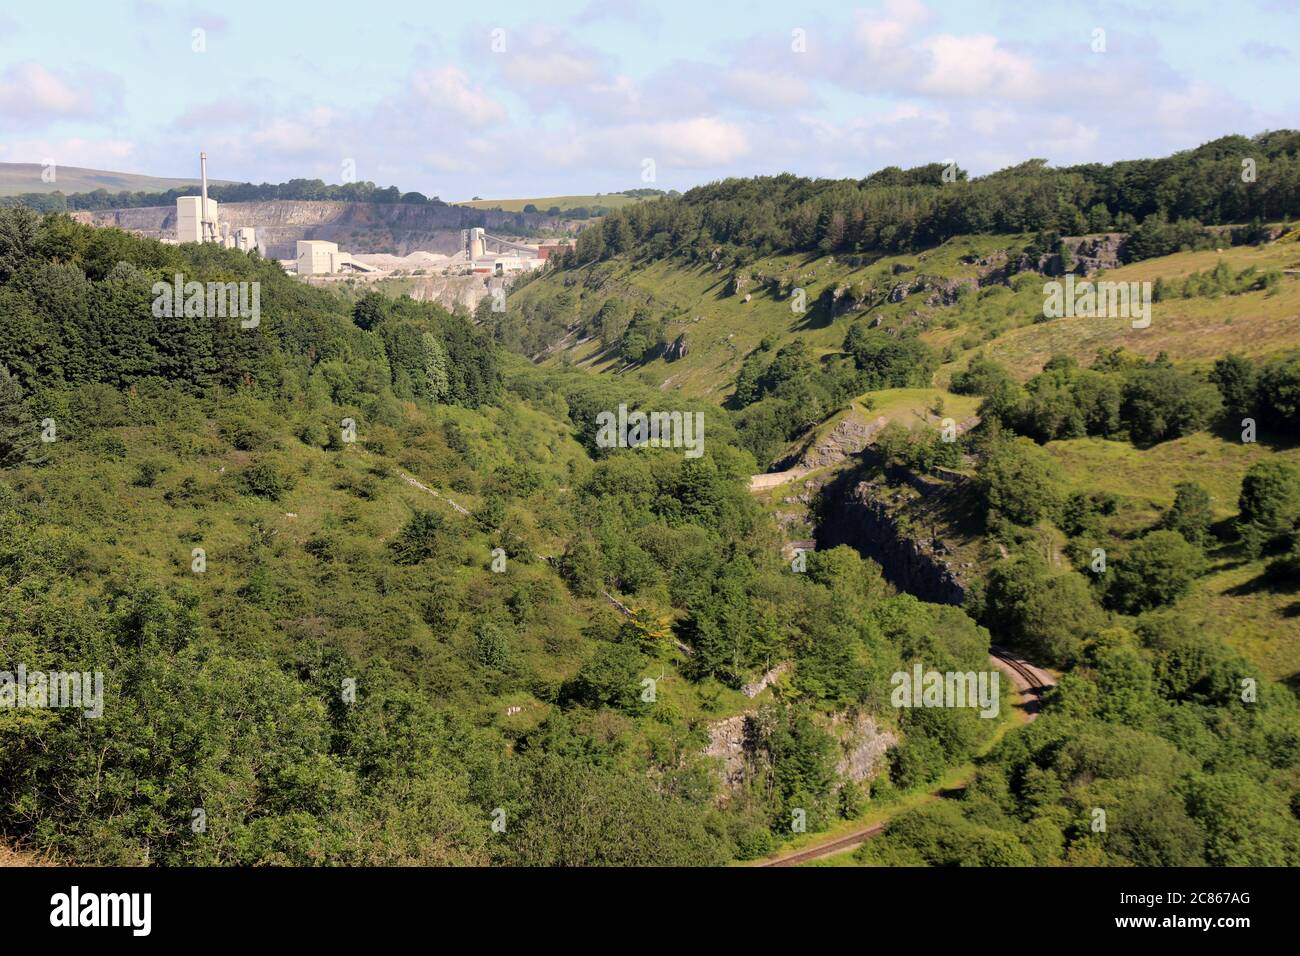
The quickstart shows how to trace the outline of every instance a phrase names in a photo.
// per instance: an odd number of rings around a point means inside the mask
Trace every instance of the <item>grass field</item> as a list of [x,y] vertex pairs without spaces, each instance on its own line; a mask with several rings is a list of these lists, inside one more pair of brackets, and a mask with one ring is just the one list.
[[641,201],[638,197],[629,196],[617,193],[600,195],[580,195],[511,199],[468,200],[453,204],[484,210],[501,210],[509,212],[522,212],[528,204],[535,205],[539,211],[544,212],[553,207],[558,206],[562,212],[577,208],[592,208],[598,206],[610,208],[619,208]]
[[[1087,364],[1099,350],[1120,347],[1148,358],[1166,350],[1175,360],[1204,365],[1232,351],[1257,358],[1292,349],[1300,342],[1300,276],[1285,275],[1278,293],[1270,295],[1261,290],[1234,296],[1173,298],[1151,304],[1151,325],[1137,330],[1128,319],[1075,317],[1061,318],[1011,330],[989,344],[987,354],[1007,365],[1017,377],[1026,378],[1037,372],[1052,354],[1069,353]],[[1143,261],[1102,274],[1099,279],[1127,282],[1182,278],[1194,272],[1210,272],[1222,261],[1235,273],[1252,266],[1261,272],[1300,268],[1300,244],[1280,243],[1257,248],[1248,246],[1184,253]],[[1041,289],[1031,297],[1034,308],[1042,309]]]

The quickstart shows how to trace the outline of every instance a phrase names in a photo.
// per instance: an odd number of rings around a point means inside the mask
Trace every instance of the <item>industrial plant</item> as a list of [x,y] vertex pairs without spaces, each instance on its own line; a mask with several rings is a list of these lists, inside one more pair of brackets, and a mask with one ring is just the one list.
[[235,248],[246,252],[258,248],[255,227],[232,228],[229,224],[220,222],[218,201],[208,198],[207,163],[206,152],[200,152],[201,181],[201,195],[180,197],[176,201],[176,243],[217,243],[227,248]]
[[[459,248],[452,254],[417,249],[404,256],[384,252],[342,251],[337,241],[311,238],[310,226],[305,237],[294,240],[293,257],[277,259],[284,270],[314,284],[341,281],[374,281],[391,277],[422,276],[448,283],[432,294],[451,298],[471,307],[494,288],[508,286],[514,277],[544,268],[550,258],[567,247],[565,241],[532,242],[492,235],[479,226],[461,230]],[[232,216],[208,195],[207,154],[200,152],[200,196],[183,196],[176,200],[174,236],[162,236],[165,243],[215,243],[227,248],[267,253],[254,223],[236,221],[250,216],[246,204],[235,204],[241,210]],[[284,238],[271,240],[270,246],[283,254]]]

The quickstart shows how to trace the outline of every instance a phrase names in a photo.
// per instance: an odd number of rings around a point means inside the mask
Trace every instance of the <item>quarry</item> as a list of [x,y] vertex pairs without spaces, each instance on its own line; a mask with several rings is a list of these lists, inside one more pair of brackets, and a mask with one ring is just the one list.
[[174,205],[75,212],[74,218],[91,225],[112,227],[167,243],[212,243],[276,259],[286,271],[314,285],[402,280],[403,291],[410,297],[472,312],[481,300],[525,274],[543,269],[551,256],[567,247],[568,240],[544,240],[542,233],[553,234],[563,224],[556,217],[436,204],[416,205],[290,200],[221,203],[208,196],[207,155],[200,153],[201,195],[178,197]]

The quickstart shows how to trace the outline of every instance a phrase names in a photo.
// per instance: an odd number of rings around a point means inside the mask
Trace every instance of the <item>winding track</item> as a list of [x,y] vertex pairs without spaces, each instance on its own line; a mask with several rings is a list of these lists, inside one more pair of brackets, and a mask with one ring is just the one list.
[[[1042,693],[1057,684],[1057,678],[1014,652],[996,645],[991,645],[989,657],[992,663],[1008,674],[1021,698],[1021,707],[1027,723],[1037,718],[1041,708]],[[883,832],[889,821],[885,820],[816,845],[777,858],[754,863],[760,867],[792,867],[814,860],[854,850],[870,839]],[[942,790],[930,794],[929,801],[941,799],[946,792]]]
[[1021,697],[1023,711],[1028,722],[1036,719],[1041,709],[1041,698],[1044,692],[1058,683],[1054,676],[1015,653],[997,645],[990,645],[990,661],[1007,672]]

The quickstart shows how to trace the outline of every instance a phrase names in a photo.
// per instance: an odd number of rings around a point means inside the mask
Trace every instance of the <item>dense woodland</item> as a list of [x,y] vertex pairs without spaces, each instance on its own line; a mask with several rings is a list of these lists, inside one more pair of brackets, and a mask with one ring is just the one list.
[[[1198,238],[1208,243],[1203,226],[1300,217],[1300,131],[1281,131],[1249,137],[1229,136],[1165,158],[1054,168],[1037,159],[972,180],[961,168],[935,163],[906,170],[890,167],[860,180],[812,180],[791,175],[726,180],[689,190],[679,198],[658,199],[617,210],[580,234],[570,262],[580,265],[622,255],[656,259],[674,256],[740,265],[776,251],[802,251],[826,254],[895,252],[935,246],[954,236],[987,233],[1042,233],[1055,236],[1115,231],[1133,234],[1126,253],[1135,260],[1175,251]],[[1243,182],[1243,159],[1254,162],[1253,181]]]
[[[418,192],[403,192],[394,186],[382,188],[369,181],[329,184],[317,179],[295,179],[281,184],[230,183],[209,185],[209,197],[220,202],[253,202],[281,200],[359,202],[395,204],[447,205],[436,197],[429,198]],[[121,191],[113,193],[103,188],[84,193],[26,193],[0,199],[0,206],[22,206],[42,212],[65,212],[160,206],[172,206],[178,197],[199,195],[199,186],[191,186],[167,191]]]

